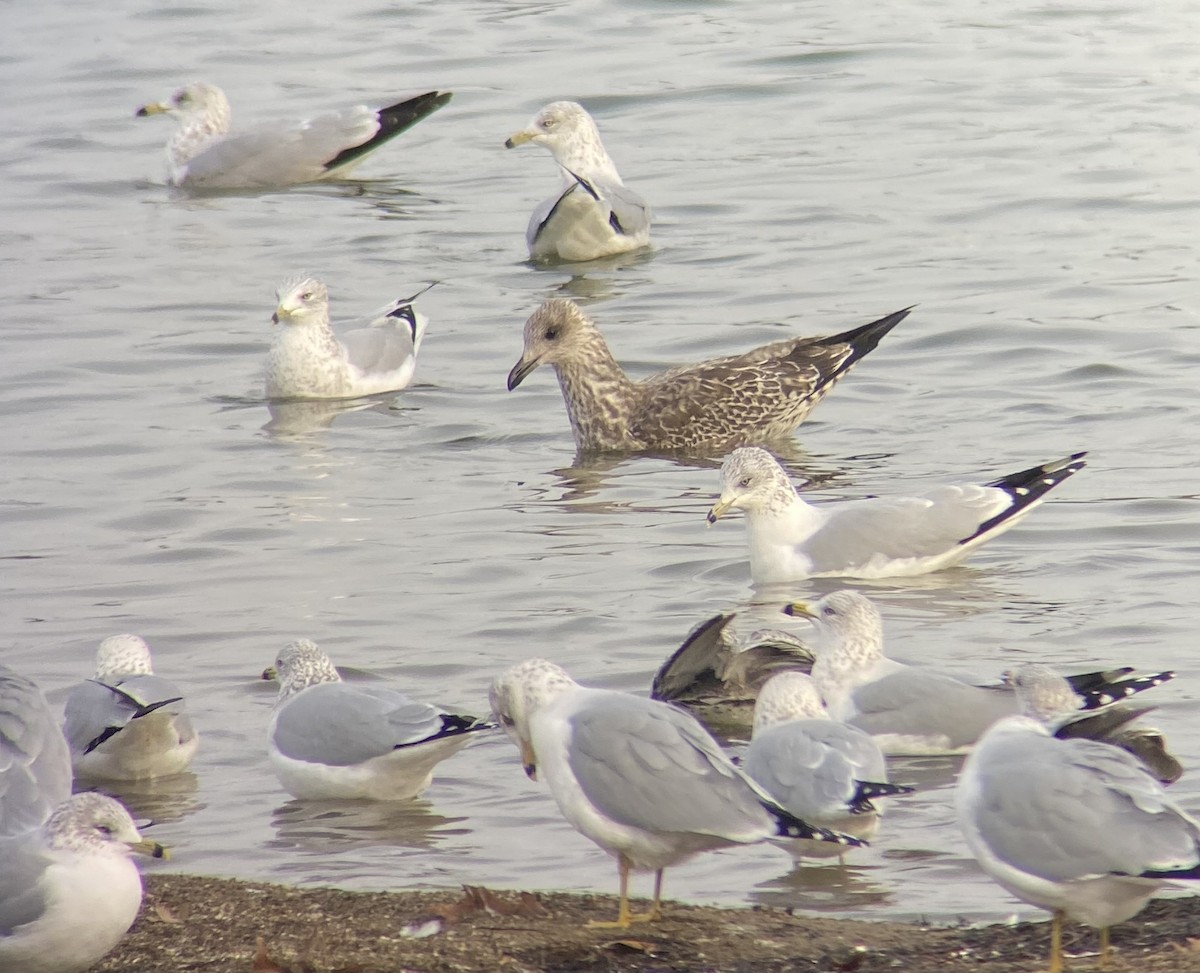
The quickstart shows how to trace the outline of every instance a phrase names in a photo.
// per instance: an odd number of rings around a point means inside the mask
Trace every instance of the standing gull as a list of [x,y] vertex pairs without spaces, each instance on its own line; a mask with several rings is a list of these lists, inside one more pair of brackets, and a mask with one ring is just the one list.
[[[796,602],[784,609],[786,613],[812,621],[817,638],[816,657],[811,674],[833,718],[858,726],[873,736],[886,754],[962,753],[970,748],[993,722],[1018,711],[1018,701],[1010,685],[976,686],[936,671],[895,661],[884,655],[881,616],[871,601],[857,591],[839,590],[810,605]],[[1119,671],[1117,684],[1105,684],[1100,673],[1087,673],[1078,679],[1091,685],[1084,695],[1098,700],[1127,695],[1158,684],[1158,676],[1131,682],[1123,679],[1124,671]]]
[[425,290],[410,298],[399,300],[378,312],[368,326],[335,335],[330,325],[327,286],[312,276],[297,276],[277,288],[277,306],[271,321],[279,326],[268,354],[265,369],[265,395],[270,399],[345,399],[401,390],[408,385],[414,374],[418,352],[428,321],[411,303]]
[[940,486],[918,497],[869,498],[818,507],[808,504],[796,491],[783,467],[765,450],[749,446],[730,453],[722,467],[722,493],[707,515],[710,525],[731,508],[745,511],[750,553],[751,576],[756,585],[827,576],[877,578],[919,575],[956,564],[985,542],[1012,527],[1032,511],[1053,488],[1084,467],[1084,452],[1015,473],[984,485],[962,484]]
[[469,716],[450,713],[387,688],[351,686],[343,682],[326,654],[308,639],[288,643],[275,662],[274,673],[279,681],[279,693],[268,732],[270,762],[282,785],[292,796],[303,799],[366,799],[400,801],[415,797],[429,786],[435,766],[464,747],[476,731],[491,729],[493,725]]
[[[660,919],[663,870],[703,851],[777,837],[819,839],[843,846],[861,844],[857,839],[811,826],[788,813],[726,757],[717,743],[692,716],[668,704],[615,691],[581,687],[560,667],[543,659],[531,659],[512,667],[494,681],[490,691],[492,711],[520,751],[525,771],[532,779],[540,771],[564,817],[576,829],[617,859],[621,889],[617,922],[592,924],[625,928],[632,922]],[[648,913],[632,914],[628,902],[628,878],[634,869],[656,872],[653,905]]]
[[604,148],[595,121],[580,104],[562,100],[544,106],[526,128],[513,134],[504,144],[510,149],[529,142],[546,147],[551,153],[563,176],[560,191],[535,207],[525,235],[530,254],[535,261],[556,260],[576,262],[622,253],[648,245],[651,213],[644,199],[624,185],[618,172]]
[[958,823],[981,869],[1014,896],[1053,913],[1050,973],[1063,970],[1061,934],[1064,917],[1101,929],[1101,968],[1107,964],[1109,948],[1108,927],[1133,917],[1157,890],[1178,880],[1200,878],[1200,824],[1176,806],[1135,757],[1120,749],[1090,740],[1055,738],[1041,722],[1018,714],[999,721],[987,732],[962,768],[956,795]]
[[74,973],[90,967],[117,945],[136,917],[142,898],[141,876],[129,856],[135,852],[161,858],[166,854],[162,845],[143,839],[125,808],[113,798],[94,792],[77,794],[60,803],[42,827],[12,836],[0,837],[0,973]]
[[168,102],[147,104],[138,109],[137,116],[169,114],[179,122],[179,128],[166,144],[171,185],[203,190],[255,189],[343,178],[377,148],[449,102],[452,93],[428,92],[378,110],[361,105],[338,112],[330,112],[295,123],[272,123],[253,132],[231,134],[231,108],[225,93],[215,85],[197,81],[178,90]]
[[0,664],[0,834],[12,834],[39,826],[46,820],[55,806],[70,796],[72,780],[71,760],[67,745],[58,721],[41,691],[33,681]]
[[94,677],[73,687],[65,703],[64,732],[70,746],[73,765],[77,775],[101,779],[132,780],[177,774],[187,768],[197,750],[199,739],[188,714],[179,688],[172,682],[153,674],[150,649],[143,639],[135,635],[125,634],[106,638],[97,649]]
[[595,324],[571,300],[555,299],[545,301],[525,323],[523,355],[509,373],[507,384],[510,391],[541,364],[554,366],[579,450],[664,450],[723,451],[748,442],[762,442],[789,436],[834,384],[908,314],[908,308],[856,329],[826,337],[784,339],[739,355],[679,366],[635,382],[620,368]]
[[[872,838],[878,830],[880,811],[873,800],[912,792],[913,788],[889,783],[884,755],[875,740],[863,730],[831,719],[813,679],[795,670],[774,675],[764,684],[755,704],[751,743],[742,756],[741,767],[788,811],[803,820],[864,839]],[[795,857],[841,855],[846,849],[824,842],[780,841]]]

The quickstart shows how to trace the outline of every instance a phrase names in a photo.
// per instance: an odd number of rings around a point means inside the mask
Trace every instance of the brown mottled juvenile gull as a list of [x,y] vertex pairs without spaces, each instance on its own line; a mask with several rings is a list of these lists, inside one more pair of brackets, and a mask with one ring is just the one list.
[[527,143],[545,146],[552,154],[563,178],[559,191],[536,206],[528,225],[526,241],[533,260],[585,261],[630,251],[649,244],[651,212],[640,195],[626,187],[603,145],[594,119],[576,102],[562,101],[545,105],[526,128],[513,134],[505,143],[508,149]]
[[545,301],[525,323],[523,355],[509,373],[507,384],[510,391],[541,364],[555,367],[579,450],[723,451],[742,444],[769,441],[791,434],[834,384],[910,312],[907,308],[871,323],[834,336],[784,339],[742,354],[679,366],[635,382],[619,366],[594,322],[571,300],[555,299]]
[[731,508],[745,511],[750,553],[751,576],[756,585],[832,576],[877,578],[919,575],[957,564],[983,543],[1014,526],[1044,500],[1049,491],[1085,466],[1084,451],[983,484],[942,485],[920,496],[869,498],[814,507],[799,495],[779,462],[762,448],[751,447],[734,450],[722,466],[722,493],[707,515],[710,525]]
[[[660,919],[663,870],[705,851],[779,837],[823,840],[844,848],[862,844],[858,839],[811,825],[789,813],[748,776],[731,763],[718,744],[693,717],[672,705],[621,692],[580,686],[560,666],[543,659],[530,659],[509,668],[493,682],[489,695],[493,714],[519,749],[527,776],[542,775],[562,814],[573,827],[618,860],[620,890],[618,920],[591,925],[626,927],[634,922]],[[634,869],[657,873],[651,911],[637,916],[628,910],[628,877]]]
[[379,147],[447,103],[452,94],[431,91],[378,110],[360,105],[338,112],[331,112],[293,123],[273,123],[251,132],[231,134],[231,108],[225,93],[215,85],[196,81],[176,91],[168,102],[146,104],[137,110],[138,117],[165,113],[176,118],[180,126],[166,146],[171,184],[192,189],[235,190],[281,186],[342,178]]

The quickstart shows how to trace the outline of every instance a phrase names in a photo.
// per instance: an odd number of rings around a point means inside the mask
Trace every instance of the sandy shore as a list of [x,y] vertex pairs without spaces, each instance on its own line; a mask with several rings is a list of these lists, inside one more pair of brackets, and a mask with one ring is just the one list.
[[[472,890],[370,893],[293,887],[192,876],[148,875],[142,912],[126,939],[95,971],[257,971],[261,973],[354,973],[413,971],[424,973],[562,973],[566,971],[728,973],[781,973],[785,971],[971,971],[989,973],[1046,969],[1048,923],[972,928],[930,928],[912,924],[832,919],[774,910],[701,907],[670,903],[665,920],[621,931],[586,927],[587,921],[614,917],[616,900],[606,896]],[[1110,969],[1121,971],[1200,971],[1200,908],[1194,898],[1154,902],[1136,919],[1113,929],[1115,957]],[[1072,925],[1066,938],[1071,970],[1098,968],[1095,931]]]

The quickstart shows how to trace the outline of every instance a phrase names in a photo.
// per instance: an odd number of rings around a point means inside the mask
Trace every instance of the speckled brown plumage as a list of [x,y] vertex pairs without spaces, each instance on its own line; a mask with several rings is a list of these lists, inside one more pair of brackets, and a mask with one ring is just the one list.
[[905,309],[862,327],[833,336],[785,339],[737,355],[679,366],[635,382],[629,379],[612,355],[595,324],[571,300],[551,299],[543,303],[525,324],[523,354],[508,376],[508,389],[513,389],[538,365],[551,364],[557,373],[578,449],[587,450],[727,451],[737,446],[770,441],[790,434],[847,370],[872,349],[911,309]]

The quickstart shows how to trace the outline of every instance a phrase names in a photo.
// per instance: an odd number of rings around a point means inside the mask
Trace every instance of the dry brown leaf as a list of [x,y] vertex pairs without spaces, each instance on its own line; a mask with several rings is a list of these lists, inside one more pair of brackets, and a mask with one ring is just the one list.
[[171,924],[179,924],[183,921],[175,916],[168,906],[159,902],[155,902],[152,907],[155,914],[161,921]]
[[288,969],[277,964],[267,953],[263,936],[257,936],[256,951],[252,961],[251,968],[252,973],[291,973]]
[[603,944],[603,948],[608,949],[613,949],[626,952],[631,952],[642,953],[648,956],[654,956],[658,948],[661,944],[629,939],[624,939],[608,942]]

